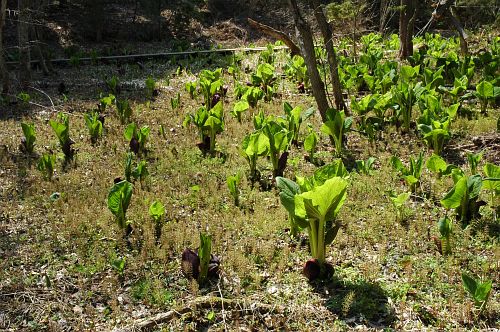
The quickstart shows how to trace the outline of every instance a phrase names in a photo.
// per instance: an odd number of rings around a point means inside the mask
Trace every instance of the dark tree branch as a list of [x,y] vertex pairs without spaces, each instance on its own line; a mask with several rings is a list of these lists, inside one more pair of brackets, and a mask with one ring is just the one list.
[[283,41],[287,45],[291,52],[292,56],[301,54],[299,47],[294,43],[288,35],[281,31],[275,29],[269,26],[256,21],[250,18],[247,18],[248,23],[255,29],[273,38]]

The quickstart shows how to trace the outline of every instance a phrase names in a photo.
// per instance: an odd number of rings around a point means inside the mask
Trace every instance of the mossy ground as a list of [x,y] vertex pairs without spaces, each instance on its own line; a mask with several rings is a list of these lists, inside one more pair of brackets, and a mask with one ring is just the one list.
[[[287,232],[288,220],[275,189],[264,191],[243,178],[241,185],[241,207],[235,207],[226,184],[226,176],[247,173],[248,164],[239,153],[242,137],[253,130],[250,112],[245,114],[241,124],[231,117],[233,78],[224,76],[230,92],[224,103],[226,114],[225,131],[217,137],[218,155],[213,158],[203,156],[196,144],[198,138],[195,128],[182,128],[184,117],[199,107],[202,97],[192,101],[184,90],[184,83],[194,79],[201,68],[227,67],[232,58],[208,56],[187,61],[149,62],[142,68],[131,63],[118,67],[113,64],[60,69],[57,77],[43,78],[44,90],[55,99],[56,109],[70,116],[70,134],[78,151],[74,160],[65,166],[57,141],[48,123],[57,113],[48,108],[20,104],[8,107],[7,114],[0,122],[1,143],[0,196],[0,328],[8,330],[103,330],[129,324],[139,318],[189,305],[196,297],[207,295],[243,301],[254,305],[243,308],[199,307],[165,324],[165,330],[233,329],[342,330],[359,326],[365,329],[443,329],[495,328],[499,325],[498,264],[498,223],[492,223],[491,208],[482,208],[483,217],[465,230],[454,227],[452,255],[439,255],[432,237],[438,235],[437,220],[445,213],[438,202],[453,184],[449,178],[438,179],[425,168],[418,195],[405,204],[403,219],[399,221],[387,194],[391,189],[399,193],[409,190],[388,163],[393,154],[405,161],[423,151],[427,158],[432,154],[415,133],[402,135],[394,128],[389,128],[382,139],[372,144],[355,132],[348,133],[345,157],[346,166],[352,170],[354,160],[376,156],[375,169],[367,175],[351,172],[347,199],[339,215],[343,226],[336,240],[327,250],[327,259],[335,268],[333,279],[309,284],[300,272],[309,257],[307,239],[291,240]],[[144,183],[136,182],[127,218],[133,223],[132,248],[127,250],[121,232],[107,208],[106,198],[115,178],[123,175],[124,160],[129,148],[123,136],[123,129],[112,108],[106,112],[104,137],[92,146],[83,118],[84,112],[95,107],[100,92],[107,92],[102,79],[117,74],[124,87],[118,98],[129,98],[134,106],[133,121],[152,130],[145,157],[150,175]],[[180,258],[183,248],[197,248],[200,231],[213,235],[213,252],[222,258],[221,278],[201,288],[181,275]],[[479,114],[471,120],[460,119],[454,123],[454,137],[444,149],[467,171],[463,147],[475,137],[497,137],[496,122],[499,112],[493,109],[486,116]],[[35,123],[37,136],[36,155],[51,151],[57,153],[56,172],[53,181],[45,181],[36,167],[37,158],[19,153],[18,146],[22,136],[20,121]],[[495,282],[487,310],[478,318],[471,299],[464,291],[460,277],[461,271],[469,271]],[[283,101],[308,108],[315,105],[311,96],[297,94],[289,81],[279,79],[279,96],[270,103],[259,103],[266,114],[282,114]],[[315,166],[305,161],[303,148],[292,147],[285,177],[312,174]],[[149,204],[157,199],[165,205],[166,215],[159,244],[154,239],[154,224],[148,213]],[[130,82],[142,83],[151,74],[160,86],[160,95],[153,101],[147,102],[143,88]],[[317,157],[327,162],[334,158],[328,137],[322,136]],[[120,257],[126,257],[125,273],[121,277],[110,263]],[[57,94],[57,84],[63,79],[69,91],[67,101]],[[241,66],[252,71],[256,64],[257,56],[248,55]],[[270,161],[261,158],[259,164],[265,178],[271,174]],[[265,313],[256,309],[261,304],[269,304],[282,309]],[[50,105],[44,96],[31,91],[32,98],[39,104]],[[486,147],[483,162],[496,159],[496,152]],[[181,94],[181,106],[173,110],[169,100]],[[317,114],[309,120],[318,132],[321,120]],[[158,132],[161,124],[166,130],[165,138]],[[49,198],[55,192],[61,193],[59,200]],[[285,54],[280,52],[277,62],[284,61]],[[484,147],[472,145],[476,152]],[[304,123],[301,138],[307,131]]]

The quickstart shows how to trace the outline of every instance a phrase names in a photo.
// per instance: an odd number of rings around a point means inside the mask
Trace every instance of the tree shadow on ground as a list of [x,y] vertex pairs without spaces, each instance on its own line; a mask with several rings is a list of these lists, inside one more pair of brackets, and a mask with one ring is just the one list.
[[325,305],[328,310],[335,314],[349,326],[354,326],[362,324],[377,328],[393,327],[395,316],[388,302],[388,297],[386,293],[380,286],[375,283],[371,283],[360,279],[354,282],[344,279],[334,275],[330,280],[312,284],[314,291],[326,300]]

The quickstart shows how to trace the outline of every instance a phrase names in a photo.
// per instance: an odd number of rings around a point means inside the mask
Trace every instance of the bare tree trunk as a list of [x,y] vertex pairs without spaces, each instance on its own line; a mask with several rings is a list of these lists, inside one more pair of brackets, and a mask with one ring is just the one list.
[[400,16],[399,21],[399,26],[400,48],[399,55],[400,59],[407,59],[413,52],[413,44],[412,40],[413,34],[413,26],[415,10],[414,1],[412,0],[401,0]]
[[448,15],[450,21],[457,31],[459,35],[460,42],[461,52],[463,56],[467,56],[469,53],[468,48],[468,44],[466,40],[468,36],[467,35],[456,15],[453,9],[450,6],[450,9]]
[[18,41],[20,64],[19,73],[20,81],[22,88],[26,88],[28,86],[31,79],[30,56],[29,33],[29,12],[29,0],[18,0],[19,19],[18,28]]
[[327,21],[324,13],[323,8],[319,0],[313,0],[312,4],[314,7],[314,13],[323,37],[327,54],[334,95],[335,103],[337,110],[344,110],[348,116],[349,115],[349,111],[344,102],[342,92],[342,88],[338,72],[338,62],[336,53],[333,44],[333,34],[330,26]]
[[9,89],[9,77],[4,58],[3,51],[3,42],[2,33],[5,21],[5,14],[6,10],[7,0],[0,0],[0,79],[2,83],[2,93],[7,93]]
[[313,37],[309,25],[302,16],[298,7],[296,0],[289,0],[289,6],[291,10],[301,51],[305,61],[313,92],[319,111],[321,117],[323,122],[328,121],[326,116],[329,106],[324,87],[324,84],[320,77],[319,73],[316,66],[316,57],[314,48]]

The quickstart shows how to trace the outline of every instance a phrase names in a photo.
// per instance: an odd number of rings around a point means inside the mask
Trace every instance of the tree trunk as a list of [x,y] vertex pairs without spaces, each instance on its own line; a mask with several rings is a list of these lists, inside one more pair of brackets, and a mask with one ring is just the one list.
[[349,111],[344,102],[342,92],[342,88],[338,72],[338,62],[336,53],[333,44],[333,34],[330,26],[327,21],[324,13],[323,8],[319,0],[313,0],[312,4],[314,8],[314,13],[323,37],[327,54],[334,95],[335,103],[337,110],[345,110],[346,115],[350,115]]
[[413,54],[413,44],[412,40],[413,34],[413,25],[415,18],[415,5],[414,0],[401,0],[400,4],[401,4],[400,12],[399,25],[400,47],[399,55],[400,59],[406,59]]
[[387,21],[390,6],[392,1],[388,0],[381,0],[380,2],[379,15],[379,32],[380,34],[384,34],[385,30],[385,25]]
[[25,89],[29,85],[31,78],[30,56],[29,33],[29,26],[28,24],[30,15],[29,14],[29,0],[18,0],[19,19],[18,28],[18,38],[19,54],[20,62],[19,75],[22,89]]
[[3,40],[2,35],[3,28],[5,21],[5,16],[7,0],[0,0],[0,79],[2,83],[2,93],[7,93],[9,89],[9,77],[4,58],[3,51]]
[[314,97],[316,101],[322,121],[326,123],[327,119],[326,114],[329,106],[324,87],[324,84],[320,77],[316,64],[316,57],[314,48],[313,37],[309,25],[302,16],[298,7],[296,0],[289,0],[289,5],[292,14],[301,52],[304,58],[310,79]]
[[464,57],[468,55],[469,54],[468,49],[468,44],[466,40],[468,36],[467,35],[456,15],[451,7],[450,7],[448,15],[451,23],[454,26],[458,33],[460,42],[461,52]]

